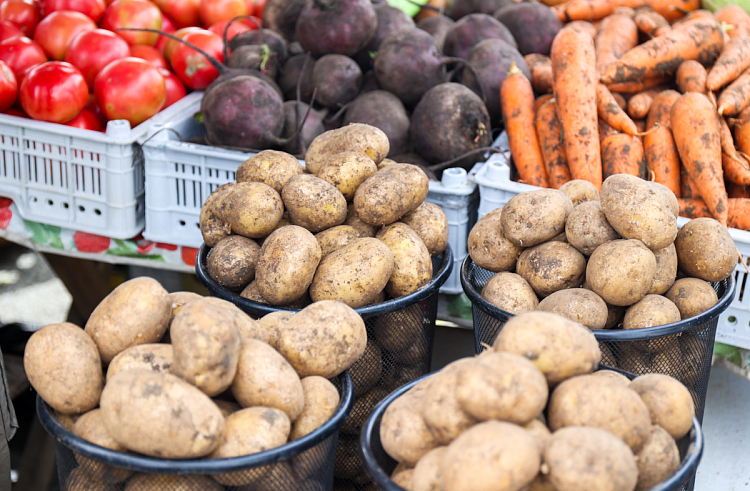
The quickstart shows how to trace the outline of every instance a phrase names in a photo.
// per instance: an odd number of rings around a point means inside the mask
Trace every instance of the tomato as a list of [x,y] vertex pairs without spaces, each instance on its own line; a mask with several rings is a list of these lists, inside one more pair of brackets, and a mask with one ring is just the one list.
[[57,11],[50,14],[40,21],[35,30],[33,39],[41,46],[50,59],[57,60],[63,60],[69,44],[76,35],[82,32],[96,29],[96,24],[87,16],[79,12],[71,11]]
[[93,90],[95,78],[99,71],[112,61],[129,56],[130,52],[128,43],[117,34],[103,29],[96,29],[78,34],[72,41],[65,55],[65,60],[79,69],[83,75],[89,88]]
[[210,26],[220,21],[226,20],[230,20],[238,16],[245,15],[249,15],[245,0],[200,0],[200,17],[202,25],[206,27]]
[[143,59],[151,63],[156,67],[168,69],[169,66],[166,60],[160,51],[155,46],[141,45],[132,45],[130,48],[130,56]]
[[[168,16],[163,13],[162,16],[162,23],[161,32],[172,34],[176,29],[173,21]],[[165,44],[169,39],[167,36],[162,36],[160,35],[155,45],[155,47],[163,53],[163,48]]]
[[101,28],[116,32],[131,45],[138,44],[154,45],[158,39],[158,34],[146,32],[115,31],[119,28],[138,28],[161,29],[162,15],[158,7],[153,3],[147,0],[116,0],[106,8],[100,24]]
[[161,68],[157,68],[164,78],[166,91],[166,99],[162,110],[166,108],[186,96],[187,92],[184,85],[176,75],[167,69]]
[[266,2],[266,0],[246,0],[248,8],[248,15],[254,16],[258,18],[262,18],[263,12]]
[[85,15],[91,19],[96,23],[100,21],[103,15],[106,5],[104,0],[45,0],[43,5],[44,15],[47,16],[53,12],[66,10],[79,12]]
[[51,61],[33,68],[21,83],[19,96],[22,108],[28,115],[34,119],[52,122],[64,123],[74,118],[85,106],[88,96],[88,88],[81,72],[70,63],[58,61]]
[[[188,88],[195,90],[205,89],[219,74],[218,70],[201,54],[184,44],[178,44],[171,54],[170,63],[173,71]],[[192,32],[185,35],[184,40],[193,44],[205,52],[219,62],[223,62],[223,40],[216,34],[207,30]]]
[[163,76],[159,72],[157,68],[148,62],[138,58],[128,57],[111,62],[97,75],[94,85],[94,93],[98,104],[108,119],[124,119],[130,122],[132,128],[158,113],[161,109],[166,99],[166,87]]
[[102,131],[102,124],[99,119],[98,116],[88,109],[83,108],[76,117],[64,124],[76,128],[98,131]]
[[228,29],[226,40],[228,41],[237,35],[252,30],[257,30],[258,28],[254,26],[251,26],[241,20],[233,21],[230,20],[226,21],[221,21],[214,24],[207,29],[217,34],[223,39],[224,31],[227,30],[227,25],[231,22]]
[[31,37],[37,24],[40,20],[41,16],[38,8],[35,3],[29,0],[3,0],[0,4],[0,20],[7,21],[13,24],[21,30],[24,35]]
[[0,42],[10,39],[21,37],[25,34],[21,31],[18,27],[11,23],[7,21],[0,21]]
[[5,114],[24,118],[29,119],[29,117],[22,109],[15,107],[11,107],[11,108],[3,112],[3,114]]
[[98,119],[100,127],[104,128],[107,123],[107,119],[103,112],[97,103],[93,92],[90,92],[87,101],[86,105],[84,106],[84,110],[93,113]]
[[181,28],[185,27],[198,26],[200,21],[200,16],[199,12],[200,0],[153,0],[161,11],[173,20],[176,28]]
[[26,70],[31,67],[44,63],[48,61],[45,53],[39,44],[26,37],[15,38],[0,42],[0,60],[4,61],[13,71],[19,81],[22,77],[19,76]]
[[5,62],[0,61],[0,112],[6,111],[13,105],[17,98],[18,92],[18,84],[15,75]]
[[[175,47],[181,43],[173,39],[167,38],[164,44],[162,50],[166,60],[169,61],[171,56],[171,54]],[[199,32],[203,29],[193,26],[195,27],[189,27],[181,28],[172,33],[175,36],[181,39],[189,32]],[[163,39],[166,37],[162,36],[161,38]]]

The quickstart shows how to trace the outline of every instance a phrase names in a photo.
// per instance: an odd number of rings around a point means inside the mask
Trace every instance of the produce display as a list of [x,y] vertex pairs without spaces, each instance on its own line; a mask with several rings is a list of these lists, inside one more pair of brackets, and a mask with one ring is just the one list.
[[663,374],[640,375],[630,380],[619,372],[604,369],[596,371],[602,356],[596,339],[588,328],[567,318],[547,312],[526,312],[509,319],[492,346],[477,357],[457,359],[394,400],[384,411],[380,425],[380,440],[385,451],[398,462],[391,479],[407,491],[434,490],[545,490],[570,491],[582,489],[622,491],[649,490],[671,477],[681,465],[677,442],[691,430],[695,412],[689,391],[680,381]]

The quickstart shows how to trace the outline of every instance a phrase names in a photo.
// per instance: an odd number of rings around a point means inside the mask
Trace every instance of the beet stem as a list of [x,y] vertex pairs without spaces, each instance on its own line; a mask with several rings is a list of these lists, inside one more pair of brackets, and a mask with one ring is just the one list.
[[186,45],[205,57],[217,70],[220,74],[224,74],[228,71],[226,66],[204,51],[191,43],[169,33],[163,32],[159,30],[146,28],[126,28],[116,28],[115,31],[128,31],[149,32],[162,35]]
[[502,149],[495,147],[482,147],[475,149],[471,150],[452,159],[432,165],[426,167],[434,172],[441,171],[451,166],[457,162],[470,156],[479,153],[487,152],[496,153],[503,153]]

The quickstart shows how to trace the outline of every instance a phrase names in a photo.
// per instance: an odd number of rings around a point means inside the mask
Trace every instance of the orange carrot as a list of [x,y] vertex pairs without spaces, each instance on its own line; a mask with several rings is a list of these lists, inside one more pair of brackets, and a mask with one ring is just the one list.
[[732,38],[724,47],[721,53],[708,74],[706,81],[706,86],[709,90],[716,91],[735,80],[748,68],[750,68],[750,37],[743,36]]
[[750,184],[750,167],[746,161],[740,158],[733,158],[725,153],[722,153],[722,164],[724,172],[724,176],[727,181],[741,185],[746,185]]
[[709,218],[713,218],[713,216],[703,200],[699,198],[678,198],[679,210],[679,215],[691,219],[704,217]]
[[738,5],[728,5],[716,10],[714,13],[716,19],[720,22],[733,26],[733,29],[729,30],[728,34],[730,38],[745,36],[750,34],[750,14]]
[[519,175],[522,182],[541,187],[549,187],[547,176],[541,151],[535,128],[534,99],[533,89],[530,82],[519,68],[513,62],[509,73],[504,80],[501,86],[500,93],[501,106],[512,157]]
[[636,125],[632,120],[618,104],[616,100],[606,87],[602,84],[597,84],[596,88],[597,108],[597,112],[600,119],[616,130],[631,135],[635,135],[637,131]]
[[608,66],[601,76],[602,83],[608,84],[632,81],[646,78],[673,74],[681,63],[686,60],[695,60],[707,64],[716,59],[723,46],[723,32],[719,23],[714,20],[707,20],[701,19],[682,24],[659,37],[650,40],[637,46],[626,53],[617,61]]
[[635,123],[639,133],[643,133],[647,130],[646,124],[646,120],[644,119],[634,119],[634,123]]
[[732,160],[739,162],[740,166],[747,167],[747,163],[743,160],[741,161],[735,146],[732,133],[725,119],[720,117],[719,119],[720,127],[720,132],[722,151],[725,154]]
[[742,111],[736,120],[734,126],[734,135],[736,143],[736,148],[741,152],[747,155],[750,155],[750,106]]
[[[671,128],[671,108],[675,101],[680,97],[679,93],[673,90],[665,90],[656,96],[652,102],[647,121],[647,126],[652,130],[643,137],[644,150],[648,167],[653,173],[653,180],[666,186],[678,197],[682,196],[681,183],[680,158],[674,140]],[[653,129],[658,122],[659,128]]]
[[675,76],[675,81],[678,88],[682,93],[689,92],[696,92],[706,94],[706,88],[707,72],[705,66],[694,60],[688,60],[681,63],[677,69]]
[[599,142],[603,141],[609,136],[613,134],[617,134],[619,132],[602,120],[600,118],[598,123]]
[[621,6],[616,8],[613,10],[613,15],[624,15],[628,17],[633,18],[636,12],[633,8],[625,6]]
[[646,163],[644,155],[644,150],[640,138],[622,133],[617,133],[606,138],[602,143],[603,179],[615,174],[628,174],[645,178],[646,176]]
[[622,15],[610,15],[603,20],[600,28],[596,34],[595,41],[596,67],[599,73],[603,73],[607,66],[616,61],[625,53],[636,46],[638,43],[638,30],[635,23],[632,18]]
[[691,11],[684,15],[677,10],[676,11],[680,17],[672,22],[672,26],[673,28],[688,22],[701,19],[704,20],[717,20],[713,13],[707,10],[703,9],[698,9]]
[[648,115],[653,99],[663,90],[659,88],[652,88],[633,95],[628,101],[627,113],[634,119],[643,119]]
[[534,112],[538,111],[541,106],[545,104],[549,101],[554,98],[553,94],[543,94],[535,99],[534,106]]
[[644,0],[572,0],[564,4],[555,7],[559,10],[558,14],[564,22],[579,20],[593,21],[603,19],[611,15],[616,8],[622,6],[634,8],[644,4]]
[[693,92],[689,92],[681,96],[674,104],[671,111],[672,128],[676,144],[682,161],[698,191],[717,220],[726,226],[728,217],[727,198],[721,165],[721,142],[719,117],[714,107],[705,95]]
[[623,96],[619,93],[614,93],[610,91],[610,93],[619,107],[624,110],[627,108],[627,102],[624,96]]
[[701,0],[646,0],[646,4],[656,12],[664,17],[668,22],[674,22],[681,18],[685,15],[684,12],[690,12],[701,8]]
[[597,126],[596,75],[595,56],[593,39],[579,27],[564,26],[554,38],[551,48],[551,57],[553,69],[554,91],[558,115],[563,131],[565,152],[572,178],[588,180],[600,189],[602,181],[602,168]]
[[671,30],[671,27],[668,21],[661,15],[649,7],[638,7],[635,11],[633,18],[638,30],[650,37],[657,37]]
[[673,78],[669,76],[658,76],[634,81],[610,84],[606,84],[611,93],[637,93],[650,88],[670,82]]
[[700,196],[698,191],[689,174],[684,166],[680,166],[680,197],[685,198],[699,198]]
[[577,27],[581,29],[586,33],[590,35],[594,39],[597,32],[597,28],[590,22],[583,20],[577,20],[567,24],[568,27]]
[[[740,230],[750,230],[750,199],[742,197],[728,199],[728,226]],[[678,199],[680,211],[679,215],[689,218],[713,217],[709,208],[702,199]]]
[[731,182],[727,182],[727,191],[729,199],[736,198],[750,198],[750,185],[742,185],[736,184],[730,181]]
[[537,110],[535,123],[536,131],[542,154],[550,186],[555,189],[559,189],[562,185],[571,180],[570,172],[567,163],[562,140],[562,130],[557,116],[556,107],[556,103],[553,99],[544,104]]
[[534,89],[537,94],[552,93],[552,74],[551,61],[548,56],[542,54],[534,53],[532,54],[527,54],[524,58],[529,68],[531,75],[531,82]]
[[746,107],[750,106],[750,68],[748,68],[737,78],[721,92],[718,98],[718,111],[721,116],[735,116],[742,112]]
[[674,90],[669,89],[661,92],[656,96],[652,102],[647,121],[647,125],[650,129],[657,123],[661,126],[666,127],[671,129],[671,109],[675,102],[680,98],[681,94]]

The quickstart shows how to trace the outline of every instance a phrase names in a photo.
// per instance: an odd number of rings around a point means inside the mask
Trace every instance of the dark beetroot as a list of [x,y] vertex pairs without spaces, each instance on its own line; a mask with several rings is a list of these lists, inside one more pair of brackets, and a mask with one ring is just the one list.
[[447,10],[446,14],[456,20],[471,14],[480,13],[491,15],[498,9],[515,1],[513,0],[454,0]]
[[273,30],[281,34],[289,41],[295,41],[295,27],[299,16],[303,9],[303,7],[312,0],[267,0],[263,10],[262,19],[263,26]]
[[348,56],[353,56],[367,45],[375,33],[377,26],[377,15],[370,0],[312,0],[302,9],[295,28],[295,38],[302,46],[306,50],[316,57],[328,54],[342,54]]
[[263,28],[258,30],[247,31],[240,34],[231,39],[228,43],[228,47],[232,52],[240,46],[251,45],[259,45],[257,46],[267,45],[270,52],[270,56],[273,61],[281,67],[286,62],[288,55],[287,42],[281,35],[270,29]]
[[445,39],[448,32],[455,22],[450,18],[444,15],[438,15],[436,16],[428,17],[421,20],[415,26],[425,31],[432,35],[435,39],[438,46],[442,51],[444,45]]
[[381,129],[388,137],[390,144],[389,156],[405,152],[408,148],[409,142],[409,136],[410,118],[400,99],[388,91],[377,90],[362,94],[349,104],[344,115],[343,126],[353,123],[364,123]]
[[523,55],[534,53],[549,55],[552,41],[562,27],[562,23],[554,12],[547,6],[541,3],[521,2],[508,5],[496,11],[493,16],[507,27],[517,41],[519,52]]
[[299,80],[302,101],[309,102],[314,88],[312,81],[312,73],[315,59],[306,54],[299,54],[290,57],[283,66],[279,74],[278,83],[283,93],[285,100],[296,100],[297,86]]
[[374,5],[378,20],[376,31],[367,46],[357,53],[354,58],[364,71],[370,70],[373,64],[374,56],[383,40],[393,32],[400,29],[410,27],[416,27],[412,18],[402,11],[386,4]]
[[244,68],[257,70],[271,78],[275,79],[279,70],[279,66],[275,58],[269,51],[267,45],[244,45],[238,47],[232,51],[226,64],[231,68]]
[[362,84],[363,74],[358,64],[347,56],[336,54],[329,54],[322,57],[315,62],[312,73],[312,85],[318,89],[317,96],[317,102],[324,107],[331,109],[336,109],[354,99],[359,93]]
[[502,39],[513,46],[517,48],[517,44],[511,32],[506,26],[496,19],[486,14],[471,14],[457,21],[451,28],[446,35],[443,51],[447,56],[456,57],[466,59],[472,48],[479,42],[485,39],[492,38]]
[[[315,137],[323,133],[325,130],[323,123],[323,118],[327,115],[327,110],[319,111],[313,109],[309,113],[299,134],[289,139],[281,147],[281,149],[294,155],[304,155],[309,145]],[[285,118],[284,127],[282,134],[282,138],[288,138],[293,135],[299,125],[307,112],[309,105],[303,102],[291,101],[286,101],[283,105]]]
[[379,83],[376,76],[375,77],[374,71],[371,70],[363,74],[363,80],[362,85],[360,90],[360,94],[376,90],[381,90],[382,88]]

